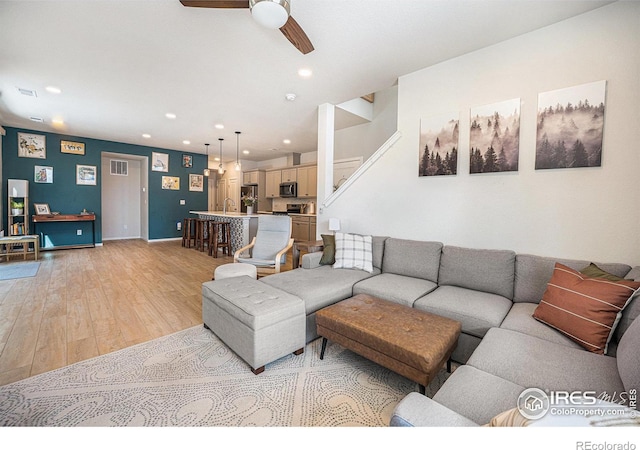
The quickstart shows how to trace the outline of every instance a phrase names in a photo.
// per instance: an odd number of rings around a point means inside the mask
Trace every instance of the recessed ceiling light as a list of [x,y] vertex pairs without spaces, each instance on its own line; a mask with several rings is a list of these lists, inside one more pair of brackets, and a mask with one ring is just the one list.
[[298,70],[298,74],[300,77],[307,78],[311,77],[313,72],[312,71],[311,69],[307,68],[302,68]]
[[183,142],[182,140],[183,144],[188,145],[191,143],[189,140],[183,140]]
[[283,142],[285,144],[289,144],[292,142],[288,139],[284,139]]
[[172,113],[166,113],[165,116],[169,119],[174,119],[176,118],[176,114]]
[[152,135],[148,134],[144,133],[146,134],[142,134],[142,137],[148,139],[152,137],[150,136]]
[[224,125],[222,124],[216,124],[215,127],[217,129],[224,129]]
[[61,119],[55,118],[57,119],[52,119],[52,123],[56,125],[63,125],[64,123],[65,122]]
[[215,157],[214,160],[215,161],[220,161],[220,158],[219,157]]
[[62,92],[60,88],[53,86],[48,86],[45,88],[47,92],[54,94],[59,94]]
[[250,152],[249,150],[243,150],[243,154],[247,155],[251,153]]
[[296,94],[292,93],[286,93],[285,96],[286,100],[290,101],[294,101],[296,98],[297,97]]

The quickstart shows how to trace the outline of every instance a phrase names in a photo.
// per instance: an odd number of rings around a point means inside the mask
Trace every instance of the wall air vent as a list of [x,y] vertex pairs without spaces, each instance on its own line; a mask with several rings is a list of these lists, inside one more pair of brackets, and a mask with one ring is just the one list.
[[35,122],[42,123],[44,122],[43,118],[32,116],[31,115],[30,120]]
[[35,90],[33,90],[22,88],[17,88],[19,92],[23,95],[33,97],[37,97],[37,94]]
[[124,176],[128,176],[128,161],[124,160],[110,160],[110,174],[113,175]]

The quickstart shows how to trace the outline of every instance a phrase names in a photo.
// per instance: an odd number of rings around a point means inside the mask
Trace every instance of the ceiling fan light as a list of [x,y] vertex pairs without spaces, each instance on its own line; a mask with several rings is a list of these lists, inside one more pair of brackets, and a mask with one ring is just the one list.
[[255,20],[263,26],[272,29],[279,29],[287,22],[290,12],[289,2],[286,0],[250,0],[250,6],[252,15]]

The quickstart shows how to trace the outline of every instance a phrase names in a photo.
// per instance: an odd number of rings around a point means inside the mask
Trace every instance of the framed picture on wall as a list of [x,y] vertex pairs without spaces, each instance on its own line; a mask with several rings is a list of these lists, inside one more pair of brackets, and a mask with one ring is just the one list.
[[439,115],[422,119],[420,122],[420,140],[418,156],[419,162],[419,168],[418,175],[421,176],[457,175],[459,139],[459,122],[458,113],[451,113],[443,113]]
[[61,153],[66,153],[70,154],[83,155],[85,154],[85,144],[83,143],[67,141],[62,140],[61,143]]
[[49,205],[48,204],[40,203],[34,203],[34,208],[36,216],[37,215],[49,215],[51,214]]
[[167,154],[152,152],[152,171],[163,172],[168,172],[169,166],[169,155]]
[[519,165],[519,141],[520,119],[520,98],[513,99],[472,108],[470,112],[470,141],[469,148],[470,174],[498,172],[517,172]]
[[18,132],[18,156],[20,157],[35,158],[46,159],[46,154],[45,135],[40,135]]
[[162,178],[162,189],[169,190],[179,190],[180,188],[180,178],[178,177],[164,176]]
[[53,167],[44,166],[40,166],[36,165],[34,168],[34,183],[47,183],[49,184],[53,183]]
[[97,179],[97,166],[80,165],[76,165],[76,185],[96,185]]
[[190,174],[189,177],[189,191],[202,192],[204,191],[204,177],[203,175],[195,174]]
[[589,167],[601,167],[604,119],[605,111],[606,80],[576,86],[542,93],[538,95],[537,128],[535,170]]
[[192,161],[193,157],[191,155],[187,155],[183,154],[182,157],[182,166],[187,168],[191,168],[192,166]]

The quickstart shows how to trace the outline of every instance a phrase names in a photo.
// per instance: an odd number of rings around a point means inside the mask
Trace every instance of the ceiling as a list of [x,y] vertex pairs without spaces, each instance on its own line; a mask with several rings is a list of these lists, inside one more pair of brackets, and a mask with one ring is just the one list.
[[[337,104],[391,87],[400,76],[603,6],[611,1],[441,0],[291,0],[291,13],[313,43],[315,50],[304,56],[277,30],[265,29],[254,21],[247,9],[209,9],[184,7],[178,0],[0,1],[0,125],[184,151],[203,153],[208,142],[212,153],[219,153],[219,138],[223,138],[224,160],[236,159],[236,131],[241,131],[239,149],[251,152],[240,158],[257,161],[317,150],[317,106],[326,103]],[[313,76],[304,79],[297,74],[300,68],[312,69]],[[18,88],[36,91],[37,97],[22,95]],[[62,90],[58,95],[45,90],[48,85]],[[289,92],[296,95],[294,102],[284,98]],[[33,122],[30,117],[42,118],[43,123]],[[224,130],[215,129],[214,124],[224,124]],[[165,113],[175,114],[175,119],[166,118]]]

